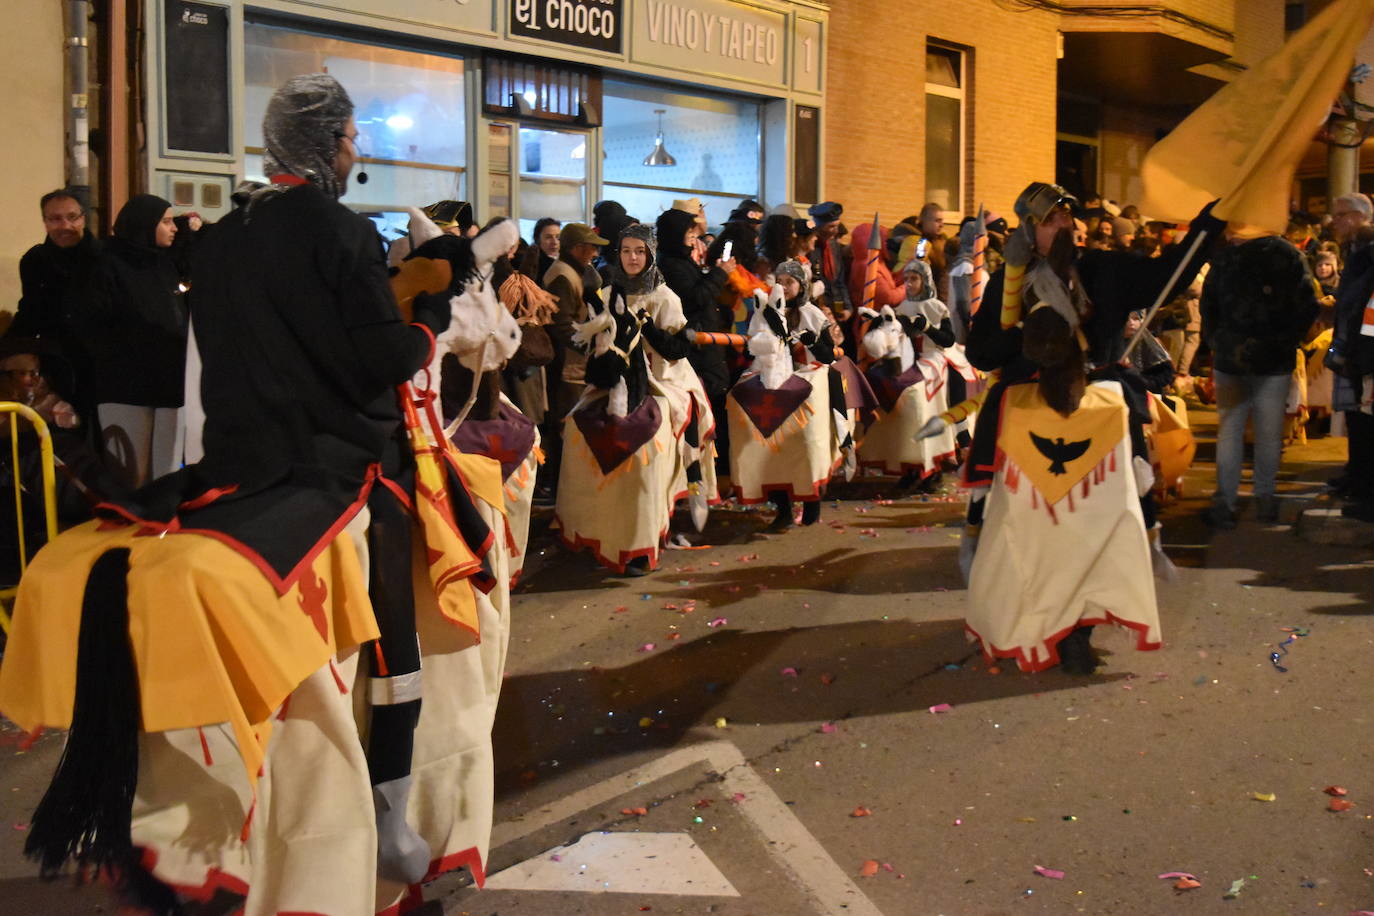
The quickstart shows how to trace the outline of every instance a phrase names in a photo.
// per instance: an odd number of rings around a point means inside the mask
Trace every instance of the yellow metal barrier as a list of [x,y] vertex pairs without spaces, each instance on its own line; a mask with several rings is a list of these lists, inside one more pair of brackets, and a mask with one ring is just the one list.
[[[0,401],[0,413],[8,414],[9,431],[14,482],[14,494],[19,550],[19,561],[21,576],[27,565],[27,548],[25,536],[23,501],[23,484],[19,456],[19,433],[18,418],[22,417],[30,423],[38,437],[40,448],[43,501],[48,541],[57,535],[57,523],[54,457],[50,432],[43,418],[28,406],[14,402]],[[7,634],[10,628],[10,615],[4,606],[0,604],[0,628]],[[18,584],[0,590],[0,602],[10,602],[18,591]]]

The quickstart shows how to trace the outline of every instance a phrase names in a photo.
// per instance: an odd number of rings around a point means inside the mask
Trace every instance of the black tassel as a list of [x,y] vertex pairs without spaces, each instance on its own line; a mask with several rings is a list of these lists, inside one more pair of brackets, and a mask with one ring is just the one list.
[[54,879],[68,860],[74,857],[80,865],[121,875],[138,859],[131,840],[131,813],[138,775],[138,743],[141,715],[138,680],[129,633],[127,587],[130,549],[118,548],[105,551],[92,566],[84,591],[78,640],[75,694],[72,721],[66,745],[47,791],[32,817],[24,854],[38,862],[42,878]]

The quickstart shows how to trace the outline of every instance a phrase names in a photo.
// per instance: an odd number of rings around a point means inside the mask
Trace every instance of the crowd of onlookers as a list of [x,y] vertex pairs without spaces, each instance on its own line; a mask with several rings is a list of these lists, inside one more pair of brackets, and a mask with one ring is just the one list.
[[[679,298],[689,326],[698,331],[743,332],[758,291],[771,288],[779,264],[797,260],[810,271],[812,300],[833,318],[835,343],[851,356],[857,353],[861,304],[897,305],[906,293],[895,270],[915,257],[926,259],[941,299],[950,304],[961,339],[966,330],[966,294],[973,237],[985,234],[983,268],[995,274],[1010,230],[1005,218],[987,211],[947,227],[945,211],[933,203],[889,226],[859,222],[850,230],[841,204],[828,201],[803,210],[745,200],[721,218],[689,198],[638,219],[613,199],[596,204],[591,225],[545,218],[496,267],[498,289],[517,274],[552,298],[548,322],[523,322],[528,343],[502,373],[502,388],[541,427],[550,459],[536,499],[551,500],[557,479],[559,422],[581,395],[586,359],[572,339],[592,300],[610,280],[621,233],[641,220],[653,227],[662,278]],[[1276,451],[1264,442],[1332,432],[1351,436],[1350,465],[1332,485],[1352,516],[1374,521],[1369,455],[1371,425],[1365,344],[1374,338],[1361,307],[1374,286],[1374,228],[1367,196],[1344,195],[1321,217],[1296,212],[1283,239],[1239,240],[1212,260],[1222,268],[1209,279],[1207,269],[1160,310],[1149,327],[1160,348],[1137,348],[1132,357],[1154,387],[1217,402],[1222,414],[1218,500],[1207,520],[1224,528],[1235,524],[1235,490],[1246,417],[1253,418],[1256,436],[1256,487],[1261,517],[1271,517]],[[190,313],[188,280],[191,252],[203,227],[196,213],[174,214],[171,203],[152,195],[138,195],[122,207],[105,239],[90,232],[83,202],[75,192],[57,190],[43,196],[40,205],[46,238],[21,259],[22,298],[0,345],[0,397],[33,406],[59,434],[59,457],[69,489],[85,494],[134,488],[178,465],[181,453],[183,389]],[[1074,241],[1082,249],[1114,249],[1153,259],[1180,240],[1184,227],[1143,217],[1136,208],[1090,196],[1075,210]],[[722,416],[725,396],[748,358],[730,347],[698,347],[688,357]],[[482,229],[469,203],[443,200],[425,211],[445,231],[471,236]],[[1315,321],[1296,319],[1309,292],[1317,307]],[[390,240],[393,265],[408,252],[408,239]],[[1293,323],[1303,325],[1290,353]],[[1144,366],[1151,351],[1168,355]]]

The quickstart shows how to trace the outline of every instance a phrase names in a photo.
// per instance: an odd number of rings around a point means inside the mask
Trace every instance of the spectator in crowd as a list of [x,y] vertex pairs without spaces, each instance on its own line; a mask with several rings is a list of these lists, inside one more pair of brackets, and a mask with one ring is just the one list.
[[1343,412],[1348,442],[1348,459],[1344,472],[1328,484],[1337,495],[1347,501],[1343,515],[1374,523],[1374,414],[1370,414],[1374,393],[1374,323],[1368,317],[1368,304],[1374,293],[1374,230],[1365,225],[1353,235],[1336,299],[1332,343],[1323,363],[1335,373],[1331,410]]
[[86,226],[86,210],[75,192],[61,188],[43,195],[39,204],[47,238],[22,256],[19,267],[22,292],[17,312],[7,334],[19,338],[39,338],[46,346],[62,352],[75,370],[72,378],[54,381],[60,393],[75,405],[79,414],[90,418],[94,408],[90,362],[77,327],[103,294],[101,263],[102,247]]
[[[543,277],[543,286],[559,303],[548,330],[555,353],[546,368],[547,398],[550,415],[542,433],[544,448],[549,457],[546,466],[550,481],[555,481],[561,455],[561,423],[581,395],[585,381],[586,355],[573,345],[574,326],[587,320],[589,302],[596,297],[602,281],[593,263],[599,252],[608,245],[607,240],[585,224],[573,222],[561,226],[559,242],[559,256]],[[553,496],[551,487],[548,492],[539,494],[541,499]]]
[[1319,312],[1312,279],[1302,255],[1284,237],[1272,236],[1249,240],[1235,239],[1214,260],[1201,293],[1202,333],[1213,353],[1218,416],[1217,461],[1217,487],[1211,507],[1203,515],[1212,528],[1234,529],[1247,419],[1253,419],[1254,436],[1253,490],[1258,521],[1273,522],[1279,518],[1275,483],[1281,455],[1285,408],[1298,347]]
[[809,257],[815,269],[816,277],[825,286],[818,304],[829,308],[838,324],[844,326],[852,315],[848,289],[848,254],[838,240],[840,223],[844,207],[834,202],[824,202],[811,207],[808,212],[816,227],[815,245]]
[[535,224],[531,243],[520,266],[520,272],[540,283],[559,254],[561,222],[551,217],[540,218]]
[[188,316],[185,289],[170,252],[177,232],[170,202],[146,193],[129,199],[117,216],[112,237],[105,242],[108,304],[99,322],[91,322],[86,342],[93,358],[101,444],[107,461],[122,484],[134,489],[181,466],[183,438],[180,410],[183,400]]
[[[928,242],[926,260],[931,268],[934,279],[933,295],[942,300],[948,302],[949,298],[947,274],[946,238],[944,234],[944,211],[942,206],[934,202],[929,202],[922,207],[917,220],[920,236]],[[895,263],[900,266],[907,262],[899,257]]]
[[1357,192],[1339,196],[1333,203],[1330,228],[1331,238],[1340,246],[1343,261],[1349,261],[1357,232],[1360,228],[1369,224],[1374,217],[1374,206],[1367,195]]

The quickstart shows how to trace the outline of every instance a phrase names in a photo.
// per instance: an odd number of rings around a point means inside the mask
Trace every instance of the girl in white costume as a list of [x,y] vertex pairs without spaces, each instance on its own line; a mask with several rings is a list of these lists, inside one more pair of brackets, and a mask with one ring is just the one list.
[[929,265],[915,257],[904,268],[907,298],[895,308],[884,306],[881,312],[862,310],[869,326],[861,344],[866,356],[874,361],[866,375],[880,403],[875,420],[865,429],[858,464],[901,476],[900,487],[937,479],[943,463],[955,456],[955,428],[947,427],[936,436],[920,439],[916,436],[925,423],[948,408],[951,372],[945,357],[946,348],[956,346],[948,308],[932,294],[933,286]]
[[728,400],[732,483],[739,500],[746,504],[772,501],[779,511],[772,528],[780,530],[792,525],[792,499],[804,501],[802,523],[811,525],[819,519],[819,498],[842,457],[852,446],[842,381],[829,367],[836,357],[825,314],[809,300],[805,267],[795,261],[786,261],[776,267],[778,282],[767,302],[760,301],[749,323],[749,350],[755,360],[733,388]]
[[[696,482],[698,499],[693,514],[704,523],[704,500],[708,498],[702,470],[713,464],[701,440],[714,427],[699,382],[683,357],[690,346],[680,304],[653,266],[648,227],[629,227],[628,242],[617,256],[616,284],[602,291],[603,306],[578,327],[575,339],[589,349],[586,392],[566,419],[556,518],[564,543],[572,549],[589,548],[602,565],[628,575],[641,575],[657,567],[678,492]],[[681,444],[688,438],[697,440],[695,446]]]

